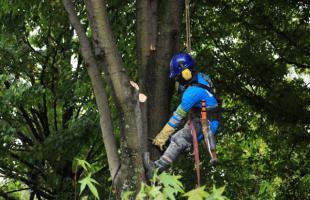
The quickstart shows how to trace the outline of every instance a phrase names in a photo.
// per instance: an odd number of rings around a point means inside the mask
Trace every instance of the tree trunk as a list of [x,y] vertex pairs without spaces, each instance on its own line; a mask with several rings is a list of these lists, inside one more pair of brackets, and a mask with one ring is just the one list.
[[[97,57],[98,62],[105,63],[106,80],[111,86],[117,106],[120,111],[121,133],[121,160],[119,161],[117,155],[115,141],[106,145],[107,140],[114,139],[107,99],[103,86],[103,81],[86,34],[74,10],[73,5],[71,0],[64,0],[65,4],[70,20],[76,31],[80,40],[82,55],[87,65],[87,69],[92,82],[101,120],[101,127],[108,155],[110,171],[113,178],[116,174],[115,183],[118,194],[128,190],[138,191],[141,181],[144,181],[144,171],[142,159],[142,153],[145,149],[142,144],[146,144],[146,129],[143,129],[143,124],[149,124],[148,131],[153,138],[168,120],[171,92],[172,85],[168,78],[170,57],[178,50],[178,43],[180,19],[180,4],[172,0],[162,1],[160,8],[159,18],[157,15],[159,6],[158,0],[137,0],[137,53],[140,76],[141,79],[140,84],[142,91],[147,93],[148,99],[148,112],[146,118],[146,108],[141,111],[138,96],[138,91],[130,85],[130,82],[124,68],[124,64],[118,51],[116,45],[108,19],[105,0],[89,0],[85,1],[88,14],[88,18],[92,30],[94,46],[96,47],[95,52],[99,49],[101,57]],[[121,162],[120,173],[117,173],[119,164]]]
[[94,33],[95,31],[98,36],[98,45],[104,52],[108,72],[112,82],[112,87],[119,104],[122,113],[121,122],[122,127],[121,150],[121,174],[116,178],[117,186],[117,191],[121,192],[129,190],[133,190],[138,191],[140,184],[144,179],[144,171],[142,159],[142,152],[139,143],[139,138],[138,136],[142,134],[142,120],[138,96],[138,91],[130,85],[128,77],[124,69],[124,64],[117,49],[116,45],[108,19],[106,8],[106,2],[104,1],[90,0],[87,9],[92,11],[94,19],[94,26],[91,27]]
[[[137,61],[139,72],[139,84],[142,92],[148,96],[152,93],[146,89],[149,84],[149,77],[150,79],[149,69],[152,69],[156,67],[154,61],[156,49],[157,35],[157,27],[158,29],[157,20],[158,4],[158,0],[137,0],[136,7],[136,19],[137,17],[136,28],[137,57]],[[147,145],[149,141],[147,140],[148,134],[148,114],[147,110],[148,101],[141,107],[143,127],[143,132],[141,140],[144,141],[141,146],[143,151],[147,151]]]
[[115,138],[113,134],[113,129],[107,97],[104,90],[104,84],[98,67],[95,59],[93,55],[91,47],[85,32],[82,26],[74,8],[71,0],[64,0],[64,5],[68,13],[70,21],[72,25],[75,29],[79,38],[81,47],[81,52],[87,66],[87,70],[90,77],[93,88],[100,117],[100,124],[104,143],[107,154],[108,161],[111,177],[115,177],[117,170],[120,165],[120,161],[117,152],[117,148]]
[[[161,2],[159,15],[158,28],[158,40],[156,46],[156,53],[154,63],[154,67],[146,69],[148,70],[147,74],[149,74],[148,78],[148,82],[146,82],[149,99],[148,102],[148,133],[149,137],[154,138],[159,131],[160,131],[167,121],[169,117],[170,113],[170,102],[172,94],[173,88],[173,82],[168,78],[169,72],[169,65],[171,57],[174,53],[178,52],[179,42],[179,35],[181,15],[181,5],[183,1],[166,0]],[[152,157],[156,157],[159,155],[158,150],[151,146],[149,146],[151,153]]]

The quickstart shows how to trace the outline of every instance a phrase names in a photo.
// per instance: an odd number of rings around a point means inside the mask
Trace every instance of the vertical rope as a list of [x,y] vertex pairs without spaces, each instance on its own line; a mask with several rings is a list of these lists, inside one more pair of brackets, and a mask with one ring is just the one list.
[[190,53],[191,51],[191,37],[190,20],[190,0],[185,0],[185,12],[186,28],[186,44],[187,52]]
[[200,187],[200,168],[199,151],[198,142],[197,138],[197,134],[194,126],[192,121],[190,119],[189,126],[190,126],[193,140],[193,145],[194,153],[196,168],[197,183],[196,188]]

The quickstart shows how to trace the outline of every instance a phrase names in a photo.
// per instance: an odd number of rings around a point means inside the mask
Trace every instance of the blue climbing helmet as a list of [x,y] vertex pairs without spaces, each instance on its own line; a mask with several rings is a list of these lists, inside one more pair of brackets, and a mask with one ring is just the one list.
[[169,77],[171,78],[175,78],[177,75],[181,74],[181,72],[185,69],[183,68],[187,69],[192,70],[194,66],[194,62],[192,58],[189,54],[185,53],[179,53],[175,55],[174,55],[171,60],[170,63],[170,73]]

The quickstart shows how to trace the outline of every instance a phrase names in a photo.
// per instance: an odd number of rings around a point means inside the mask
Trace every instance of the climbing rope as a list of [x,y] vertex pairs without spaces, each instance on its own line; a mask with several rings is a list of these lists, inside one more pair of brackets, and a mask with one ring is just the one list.
[[191,51],[191,37],[190,20],[190,0],[185,0],[185,13],[186,29],[186,44],[187,52],[190,53]]
[[194,157],[195,157],[196,171],[197,181],[196,188],[200,187],[200,166],[199,153],[199,149],[197,135],[195,128],[193,124],[192,120],[189,121],[189,127],[190,125],[193,141]]
[[[199,150],[197,137],[197,134],[194,126],[192,120],[190,120],[189,125],[190,126],[193,140],[193,146],[195,159],[196,169],[196,175],[197,181],[196,188],[200,187],[200,169]],[[186,49],[188,53],[191,53],[191,38],[190,19],[190,0],[185,0],[185,13],[186,31]]]

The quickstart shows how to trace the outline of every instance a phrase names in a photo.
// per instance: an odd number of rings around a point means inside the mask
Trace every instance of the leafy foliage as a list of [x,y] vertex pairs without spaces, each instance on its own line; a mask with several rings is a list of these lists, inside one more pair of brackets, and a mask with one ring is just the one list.
[[[189,200],[224,200],[229,199],[221,194],[224,192],[224,187],[216,189],[213,185],[213,189],[211,194],[205,191],[206,186],[204,186],[197,188],[185,193],[183,189],[183,183],[179,180],[181,176],[172,175],[168,173],[164,172],[158,175],[157,170],[151,180],[150,186],[144,183],[141,184],[141,188],[139,192],[134,199],[138,200],[142,200],[146,198],[153,200],[164,200],[168,199],[173,200],[182,198],[181,196],[185,197]],[[129,199],[135,192],[129,191],[123,195],[122,199],[125,200]]]
[[76,159],[77,163],[77,167],[82,167],[85,173],[84,174],[85,177],[83,179],[79,180],[80,185],[81,183],[80,190],[80,195],[82,194],[86,187],[87,186],[92,194],[96,199],[100,199],[98,191],[95,185],[100,185],[96,180],[91,177],[95,174],[95,173],[99,171],[96,167],[91,165],[91,164],[84,160]]
[[[6,180],[13,180],[28,188],[25,196],[49,199],[53,198],[64,199],[71,198],[74,194],[72,183],[74,177],[78,178],[81,174],[81,169],[75,171],[73,166],[75,157],[84,158],[94,165],[100,166],[100,170],[104,170],[107,166],[104,160],[105,155],[103,151],[97,113],[89,80],[83,69],[84,65],[79,54],[78,42],[69,23],[61,1],[46,2],[30,1],[21,2],[17,1],[0,1],[0,18],[4,25],[0,27],[0,145],[1,156],[0,161],[0,174],[4,176]],[[105,172],[97,180],[107,180],[109,173]],[[104,188],[101,192],[108,192],[108,187]],[[104,183],[101,187],[107,186]]]
[[[309,154],[309,95],[309,59],[307,59],[309,52],[309,42],[305,37],[309,32],[309,7],[305,1],[236,1],[223,0],[219,1],[196,1],[191,4],[192,37],[194,54],[201,71],[210,74],[223,101],[224,110],[221,121],[221,129],[217,136],[218,141],[219,165],[212,169],[208,164],[209,157],[205,156],[202,159],[202,182],[218,184],[227,184],[225,192],[228,197],[236,199],[306,199],[309,191],[303,181],[309,173],[309,163],[306,158]],[[193,160],[190,154],[181,158],[174,166],[174,171],[182,175],[185,187],[194,188],[193,172]],[[200,151],[203,156],[207,154],[205,149],[201,146]]]
[[225,187],[218,188],[218,189],[213,186],[213,189],[211,194],[205,191],[205,186],[201,186],[203,187],[200,187],[188,192],[182,196],[187,196],[188,198],[188,200],[205,200],[203,199],[212,200],[228,200],[228,198],[222,195],[224,191]]
[[[310,199],[309,122],[309,50],[309,5],[307,1],[267,0],[258,1],[246,0],[210,0],[206,1],[191,1],[191,22],[193,54],[200,70],[211,75],[223,102],[224,109],[218,141],[219,164],[214,168],[210,167],[206,151],[201,145],[200,149],[202,182],[208,185],[225,186],[225,195],[232,199]],[[4,177],[5,187],[0,188],[6,192],[17,189],[28,188],[23,195],[27,198],[32,195],[48,199],[71,199],[74,194],[73,182],[83,177],[82,184],[85,189],[82,194],[86,196],[95,191],[92,186],[97,186],[98,196],[107,196],[112,188],[98,124],[99,119],[89,80],[85,72],[85,66],[79,53],[79,43],[69,23],[61,1],[10,1],[0,0],[0,113],[0,175]],[[152,186],[142,185],[141,190],[137,197],[166,198],[183,195],[188,198],[217,198],[224,188],[220,188],[206,191],[207,187],[190,191],[195,185],[193,163],[193,155],[183,155],[174,165],[172,171],[183,176],[179,177],[163,174],[158,176]],[[126,65],[126,70],[136,82],[138,72],[136,66],[135,45],[135,1],[108,0],[108,9],[114,35]],[[82,1],[75,1],[82,22],[86,30],[88,26],[85,8]],[[85,174],[90,167],[81,161],[79,168],[74,158],[80,158],[90,163],[99,186]],[[114,102],[110,102],[117,135],[119,118]],[[184,32],[179,46],[184,49]],[[185,33],[184,20],[181,28]],[[9,194],[16,198],[21,195]]]

